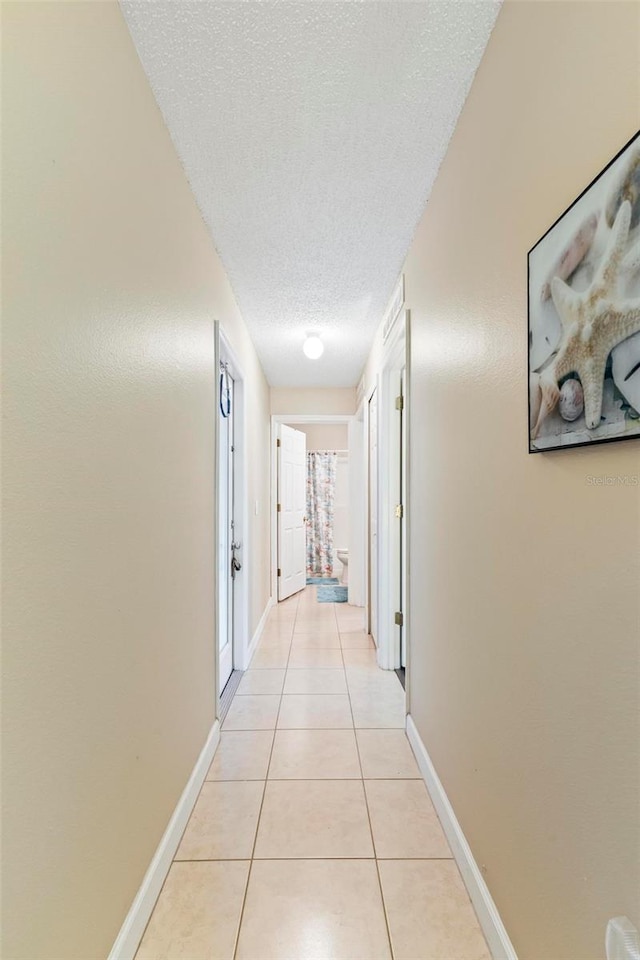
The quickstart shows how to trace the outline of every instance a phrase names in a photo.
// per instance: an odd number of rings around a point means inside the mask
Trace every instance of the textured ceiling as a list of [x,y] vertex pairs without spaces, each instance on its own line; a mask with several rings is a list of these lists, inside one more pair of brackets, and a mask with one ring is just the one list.
[[[270,383],[279,386],[352,386],[358,381],[371,341],[395,283],[499,9],[499,2],[442,0],[386,2],[281,2],[123,0],[122,7],[142,62],[207,225],[223,261]],[[326,349],[321,361],[306,360],[300,348],[307,332],[322,335]]]

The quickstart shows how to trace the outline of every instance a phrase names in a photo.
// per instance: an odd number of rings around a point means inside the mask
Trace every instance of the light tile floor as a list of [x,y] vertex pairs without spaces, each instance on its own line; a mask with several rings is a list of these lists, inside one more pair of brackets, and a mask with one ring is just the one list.
[[394,673],[378,669],[373,645],[355,608],[317,602],[313,586],[274,608],[249,670],[244,675],[222,728],[221,742],[138,951],[136,960],[491,960],[472,907],[404,732],[404,693]]

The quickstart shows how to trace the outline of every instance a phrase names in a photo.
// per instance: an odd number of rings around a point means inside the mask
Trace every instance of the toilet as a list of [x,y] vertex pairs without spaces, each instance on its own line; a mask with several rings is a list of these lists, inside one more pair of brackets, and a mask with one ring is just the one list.
[[340,583],[345,586],[348,582],[348,549],[344,548],[336,551],[338,559],[342,565],[342,572],[340,578]]

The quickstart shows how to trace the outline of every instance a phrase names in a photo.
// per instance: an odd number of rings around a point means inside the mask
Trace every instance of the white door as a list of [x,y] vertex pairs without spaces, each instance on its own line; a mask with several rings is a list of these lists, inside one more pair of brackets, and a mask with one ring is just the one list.
[[278,599],[282,600],[305,588],[306,582],[306,434],[281,424],[278,452]]
[[369,632],[377,644],[378,575],[378,427],[377,404],[377,391],[374,391],[369,401],[368,434],[369,497]]
[[390,415],[389,458],[389,487],[391,527],[389,542],[389,558],[390,614],[393,627],[393,667],[405,666],[406,661],[405,646],[406,631],[404,625],[406,613],[406,523],[405,519],[406,479],[405,453],[406,443],[405,434],[406,426],[404,385],[405,379],[405,367],[390,371],[389,390]]
[[219,428],[219,514],[218,518],[219,582],[218,586],[219,650],[219,666],[218,687],[221,694],[233,670],[234,602],[234,589],[235,571],[232,570],[234,534],[234,382],[228,371],[222,368],[218,410]]
[[391,369],[389,376],[389,391],[386,400],[388,404],[387,418],[389,423],[388,450],[388,499],[387,508],[390,521],[388,552],[386,559],[389,595],[388,627],[392,638],[393,668],[401,666],[402,626],[403,613],[402,608],[402,516],[404,507],[402,501],[402,467],[401,448],[402,426],[402,373],[400,369]]
[[406,601],[407,571],[406,515],[407,503],[406,493],[407,489],[406,426],[407,421],[406,410],[406,372],[404,366],[400,373],[400,392],[399,415],[400,419],[399,442],[399,462],[400,466],[399,491],[400,516],[399,521],[399,556],[398,560],[400,581],[399,588],[399,609],[402,615],[402,623],[399,628],[400,634],[400,667],[406,667],[406,627],[407,605]]

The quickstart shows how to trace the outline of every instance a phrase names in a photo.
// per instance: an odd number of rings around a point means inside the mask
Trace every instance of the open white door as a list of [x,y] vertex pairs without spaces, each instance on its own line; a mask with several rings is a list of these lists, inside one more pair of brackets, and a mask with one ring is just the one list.
[[280,429],[278,457],[278,600],[282,600],[305,588],[306,582],[306,434],[281,424]]
[[368,609],[369,632],[377,646],[378,638],[378,626],[377,622],[378,602],[378,428],[377,393],[375,389],[369,400],[368,433],[369,532],[368,552],[369,556],[369,570]]

